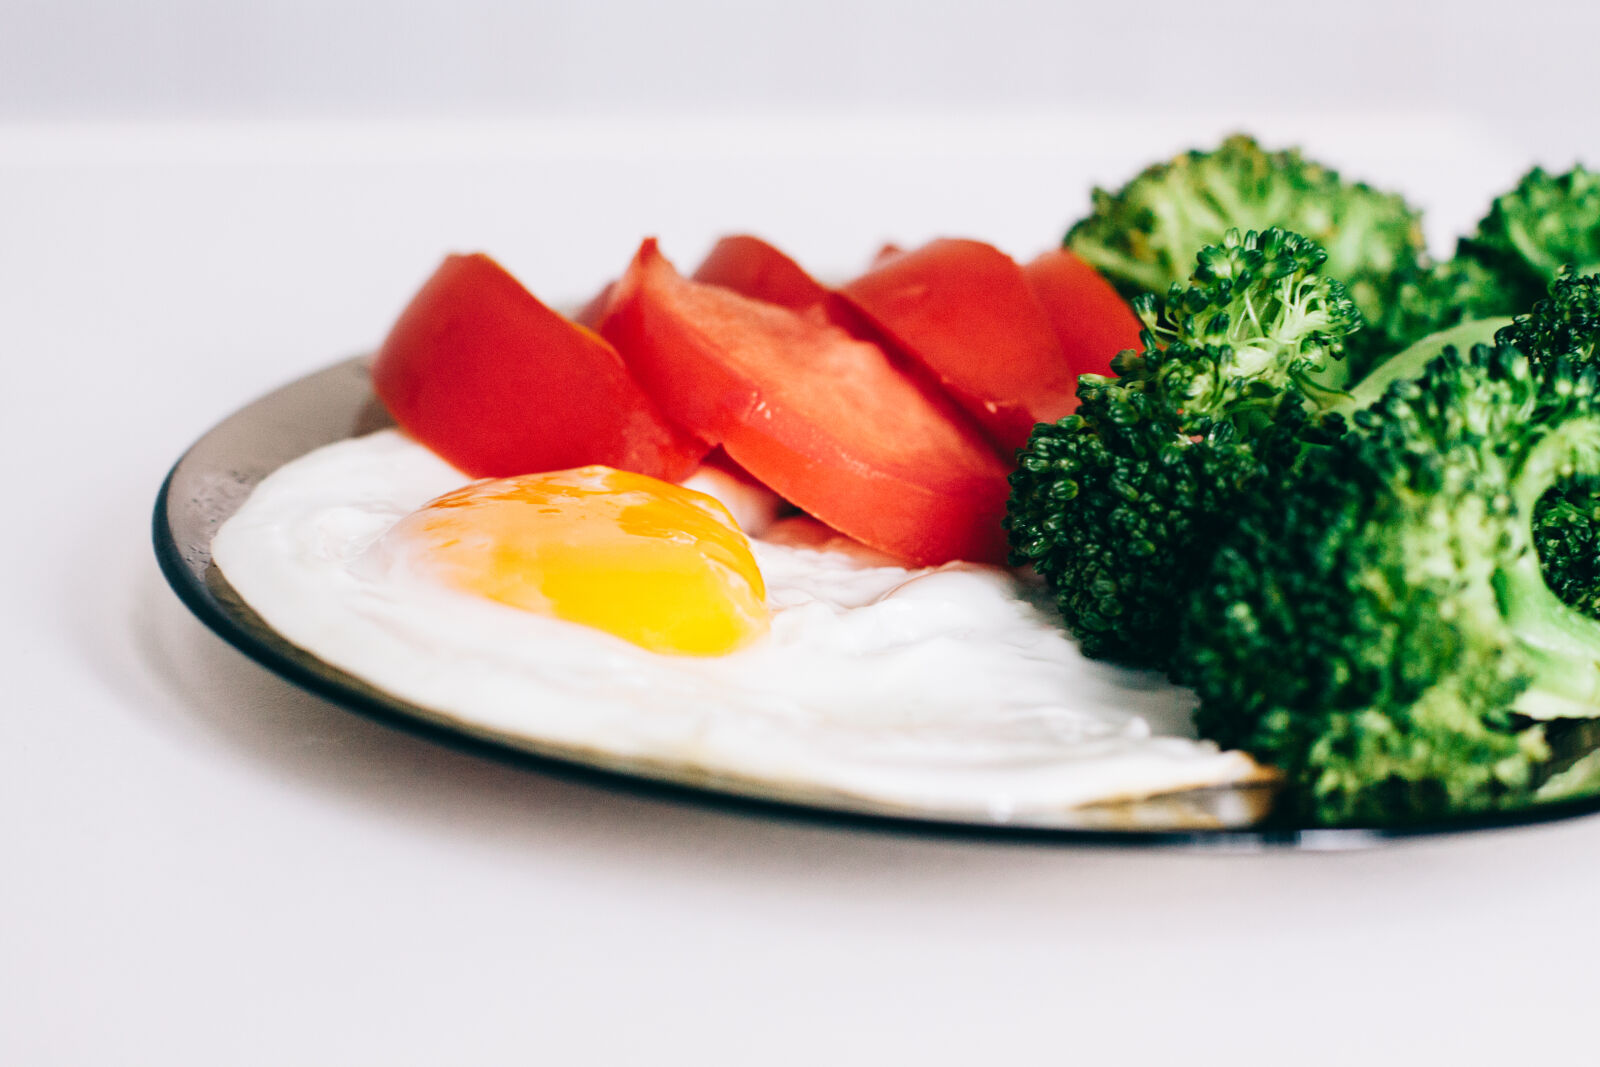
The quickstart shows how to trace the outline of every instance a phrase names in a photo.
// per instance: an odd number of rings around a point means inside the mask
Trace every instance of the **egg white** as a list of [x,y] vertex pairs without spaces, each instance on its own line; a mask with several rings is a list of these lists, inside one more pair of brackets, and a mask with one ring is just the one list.
[[436,584],[411,570],[404,553],[389,551],[380,537],[399,518],[466,481],[465,476],[394,429],[324,447],[271,473],[215,535],[212,559],[239,595],[285,639],[334,666],[472,732],[611,765],[668,768],[672,777],[702,776],[768,784],[779,792],[840,794],[930,815],[1004,819],[1192,788],[1260,779],[1263,770],[1246,756],[1191,737],[1188,694],[1154,677],[1086,660],[1050,618],[1035,589],[1004,569],[966,564],[911,571],[865,555],[752,541],[773,614],[769,635],[732,655],[708,658],[658,655],[599,631],[517,610]]

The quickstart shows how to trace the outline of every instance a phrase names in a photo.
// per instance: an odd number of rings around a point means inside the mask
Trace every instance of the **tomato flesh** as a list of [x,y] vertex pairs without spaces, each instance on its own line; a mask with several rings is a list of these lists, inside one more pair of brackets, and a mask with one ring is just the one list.
[[691,277],[693,281],[728,288],[747,296],[796,311],[805,311],[826,303],[831,292],[812,277],[791,258],[767,242],[748,235],[736,235],[720,239]]
[[609,342],[547,308],[490,257],[477,254],[449,256],[406,307],[376,356],[372,369],[374,391],[403,430],[472,477],[499,477],[601,464],[675,481],[687,475],[710,447],[670,421],[631,375]]
[[1063,248],[1042,254],[1023,267],[1025,278],[1045,310],[1073,376],[1088,373],[1111,376],[1111,359],[1122,350],[1140,347],[1141,324],[1128,305],[1107,280],[1090,265]]
[[1020,268],[1009,256],[986,244],[970,240],[940,239],[913,250],[882,257],[872,269],[839,289],[839,294],[903,351],[927,369],[956,402],[983,427],[1006,456],[1023,445],[1036,422],[1053,421],[1070,412],[1075,404],[1075,377],[1061,351],[1049,319]]
[[1001,562],[1007,553],[1001,522],[1007,494],[1006,468],[975,428],[895,367],[883,349],[827,321],[681,276],[648,239],[618,284],[600,327],[650,394],[696,435],[723,446],[730,457],[788,501],[849,536],[918,566],[958,559]]
[[573,316],[574,322],[590,330],[595,330],[605,313],[615,287],[615,282],[609,282],[592,299]]
[[[720,286],[754,299],[789,309],[813,320],[834,325],[856,338],[882,344],[885,339],[859,312],[804,270],[798,263],[774,246],[758,238],[740,235],[721,239],[691,277],[693,281]],[[899,369],[915,378],[924,389],[931,389],[944,396],[942,389],[919,367],[902,360]]]

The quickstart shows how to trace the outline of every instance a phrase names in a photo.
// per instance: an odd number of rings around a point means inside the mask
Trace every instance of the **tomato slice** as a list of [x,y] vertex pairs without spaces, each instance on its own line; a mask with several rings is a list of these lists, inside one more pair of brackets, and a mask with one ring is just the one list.
[[573,317],[573,321],[579,325],[594,331],[603,317],[611,299],[616,284],[614,281],[607,284],[583,307]]
[[744,295],[796,311],[804,311],[825,304],[830,296],[829,290],[813,278],[791,258],[767,242],[749,235],[735,235],[720,239],[691,277],[693,281],[729,288]]
[[476,254],[449,256],[406,307],[376,356],[372,370],[374,390],[402,429],[472,477],[499,477],[601,464],[675,481],[690,473],[710,446],[671,423],[631,375],[610,343],[547,308],[489,256]]
[[[787,308],[819,322],[831,323],[858,339],[882,343],[884,338],[860,313],[808,273],[786,254],[761,239],[746,235],[738,235],[721,239],[691,277],[694,281],[728,288],[746,297]],[[901,365],[902,372],[911,374],[923,387],[939,391],[939,387],[921,368]]]
[[1039,256],[1022,268],[1027,281],[1048,316],[1073,376],[1086,373],[1111,375],[1111,358],[1124,349],[1140,347],[1141,323],[1111,284],[1090,265],[1066,249],[1056,249]]
[[932,373],[943,388],[981,425],[1007,456],[1023,445],[1036,422],[1058,420],[1075,406],[1075,376],[1062,354],[1049,319],[1018,266],[1009,256],[986,244],[970,240],[940,239],[914,250],[882,258],[874,268],[841,288],[838,293],[901,349]]
[[896,370],[882,348],[821,319],[680,276],[652,240],[646,240],[618,285],[601,329],[656,400],[699,436],[721,444],[734,460],[783,497],[848,536],[919,566],[959,559],[1001,562],[1007,552],[1001,522],[1007,494],[1006,469],[979,433],[959,413]]

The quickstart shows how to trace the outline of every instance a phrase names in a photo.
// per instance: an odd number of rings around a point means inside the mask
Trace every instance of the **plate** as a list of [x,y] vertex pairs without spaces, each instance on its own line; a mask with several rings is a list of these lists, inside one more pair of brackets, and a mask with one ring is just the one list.
[[[1144,799],[1027,816],[951,818],[804,785],[706,771],[678,762],[627,758],[474,725],[391,696],[301,650],[281,637],[241,600],[210,560],[213,534],[269,472],[319,447],[393,425],[370,389],[366,358],[356,357],[294,381],[234,413],[202,437],[174,464],[159,493],[153,515],[153,542],[164,576],[187,607],[225,641],[282,677],[345,708],[439,742],[550,773],[578,776],[616,787],[792,817],[843,821],[876,828],[1093,844],[1182,846],[1245,849],[1285,846],[1314,849],[1356,848],[1395,838],[1541,822],[1600,811],[1600,795],[1430,823],[1329,828],[1293,824],[1272,816],[1273,788],[1260,785],[1202,789]],[[1562,739],[1570,757],[1595,748],[1599,727]]]

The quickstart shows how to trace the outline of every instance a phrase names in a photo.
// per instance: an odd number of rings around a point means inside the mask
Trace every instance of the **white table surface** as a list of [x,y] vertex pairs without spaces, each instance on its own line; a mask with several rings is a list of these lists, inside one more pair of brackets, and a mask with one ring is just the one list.
[[[495,253],[549,300],[580,300],[621,267],[646,233],[687,266],[723,231],[761,232],[822,273],[851,271],[888,237],[911,243],[941,232],[987,238],[1022,257],[1047,247],[1085,204],[1087,186],[1225,129],[1154,121],[964,120],[0,126],[0,468],[6,474],[0,588],[0,1064],[1206,1063],[1531,1062],[1592,1047],[1596,926],[1586,904],[1600,879],[1600,819],[1425,841],[1349,854],[1225,854],[1056,847],[928,838],[757,817],[577,784],[444,749],[310,698],[236,654],[189,616],[159,577],[149,545],[149,511],[165,469],[209,425],[272,386],[372,345],[443,252],[479,248]],[[1435,241],[1470,222],[1528,160],[1464,121],[1393,116],[1252,124],[1429,205]]]

